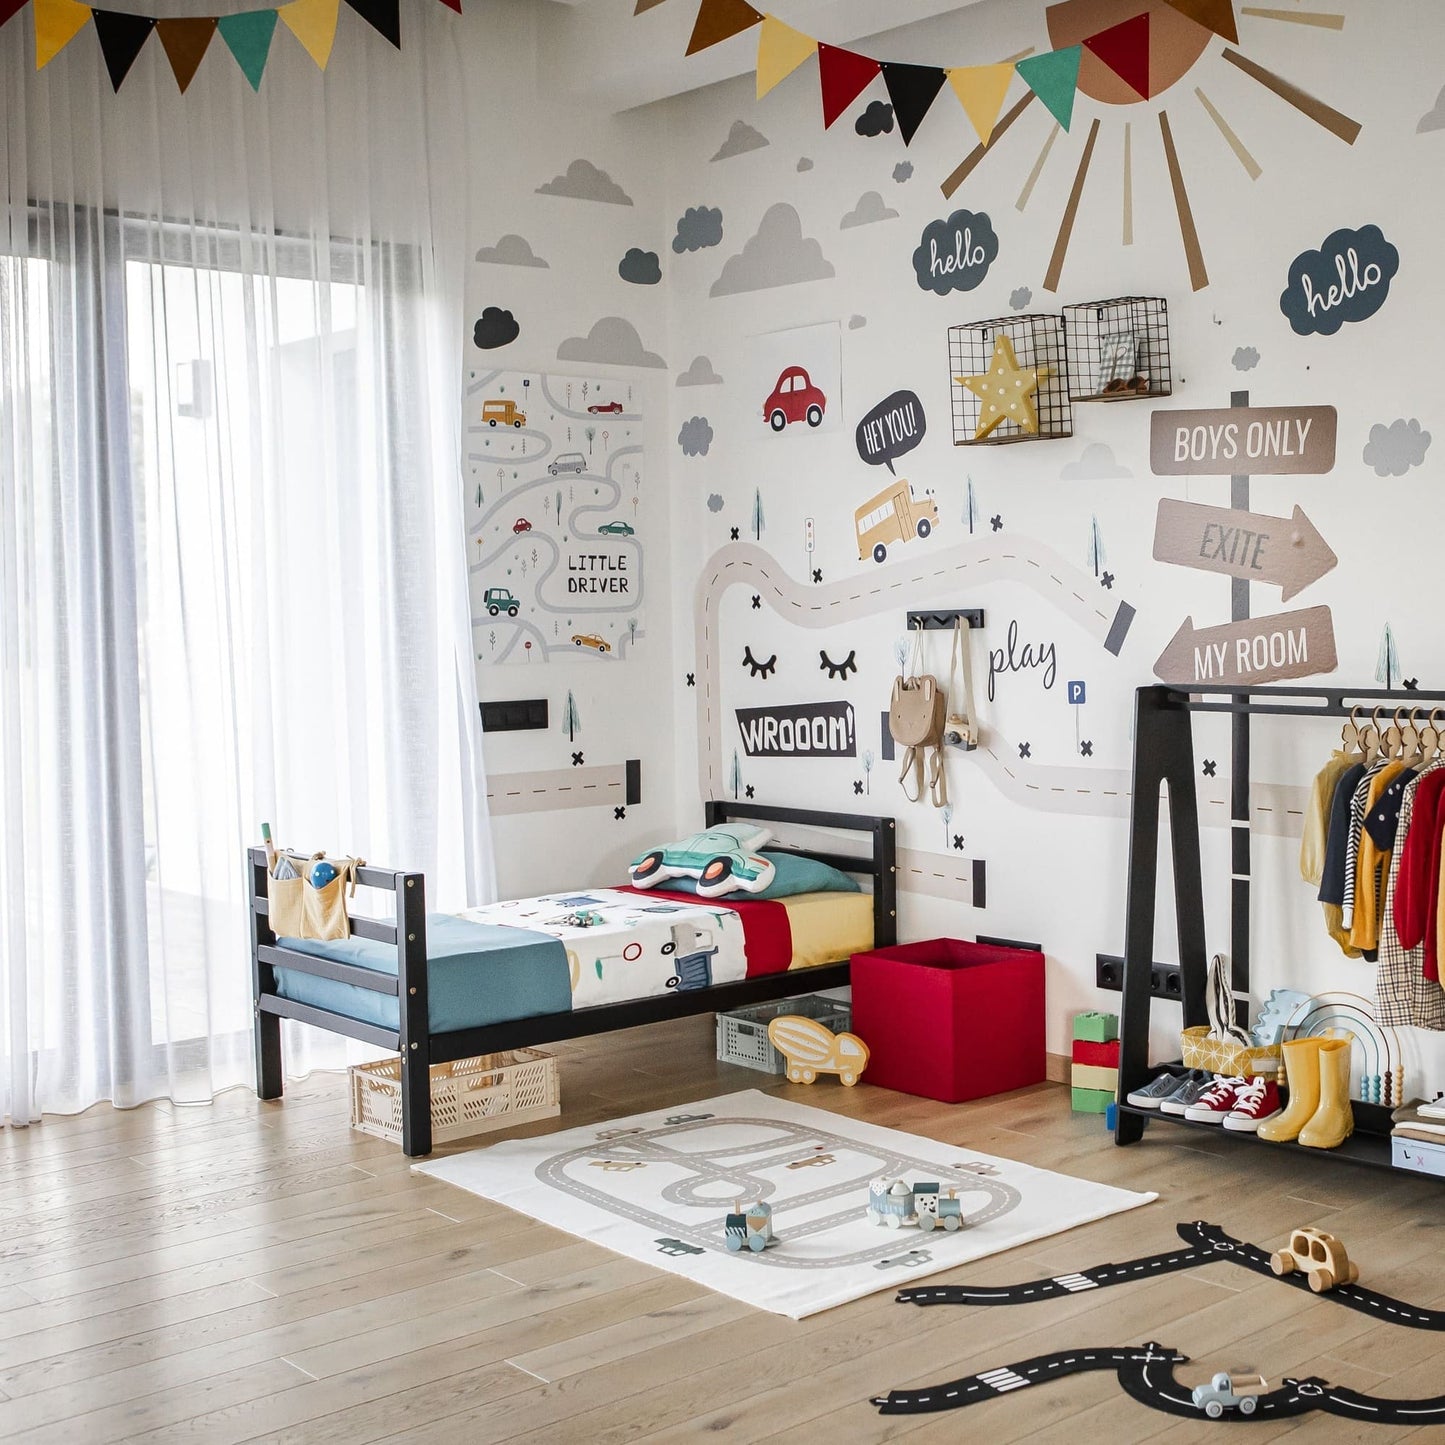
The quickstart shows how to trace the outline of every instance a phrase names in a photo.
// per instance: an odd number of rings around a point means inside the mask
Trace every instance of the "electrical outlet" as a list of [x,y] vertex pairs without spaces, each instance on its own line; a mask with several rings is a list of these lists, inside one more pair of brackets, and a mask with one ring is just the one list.
[[[1165,965],[1156,963],[1151,966],[1151,993],[1154,998],[1182,1001],[1182,972],[1179,965]],[[1096,954],[1096,986],[1101,989],[1122,992],[1124,975],[1124,960],[1119,956]]]

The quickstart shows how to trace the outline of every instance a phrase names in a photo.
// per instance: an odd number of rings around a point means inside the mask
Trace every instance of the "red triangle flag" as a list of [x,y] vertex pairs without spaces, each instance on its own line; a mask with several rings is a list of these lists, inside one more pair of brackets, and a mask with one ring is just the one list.
[[1083,45],[1122,80],[1144,98],[1149,98],[1149,13],[1145,12],[1085,39]]
[[819,71],[825,129],[830,127],[880,72],[880,62],[857,53],[820,43],[818,47]]
[[27,4],[30,0],[0,0],[0,26],[4,25]]
[[441,3],[452,9],[458,14],[462,13],[462,7],[461,0],[441,0]]

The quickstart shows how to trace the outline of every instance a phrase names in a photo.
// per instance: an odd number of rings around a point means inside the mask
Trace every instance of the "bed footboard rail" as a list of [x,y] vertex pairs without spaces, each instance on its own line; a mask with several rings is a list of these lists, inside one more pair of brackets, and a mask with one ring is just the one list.
[[[429,1023],[425,890],[423,874],[362,866],[356,873],[359,885],[395,894],[395,922],[353,915],[350,922],[353,935],[394,946],[398,956],[396,977],[280,946],[270,925],[265,852],[258,847],[248,851],[247,868],[257,1093],[260,1099],[280,1099],[284,1086],[280,1022],[289,1018],[396,1051],[401,1061],[403,1151],[410,1156],[431,1153],[430,1068],[433,1054]],[[277,966],[398,998],[398,1027],[395,1031],[281,997],[277,991]]]

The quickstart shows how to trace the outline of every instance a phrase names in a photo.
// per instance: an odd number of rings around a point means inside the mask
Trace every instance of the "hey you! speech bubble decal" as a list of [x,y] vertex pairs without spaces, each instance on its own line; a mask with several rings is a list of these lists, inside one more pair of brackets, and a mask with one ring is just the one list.
[[912,254],[918,287],[944,297],[951,292],[972,290],[982,282],[998,254],[999,241],[987,214],[958,209],[943,221],[934,221],[925,227],[920,243]]
[[894,461],[916,447],[926,434],[926,421],[922,404],[915,393],[905,390],[892,394],[869,411],[856,427],[856,445],[860,458],[869,465],[884,465],[896,476]]
[[1399,266],[1399,253],[1374,224],[1356,230],[1340,229],[1331,234],[1318,250],[1305,251],[1290,266],[1288,283],[1280,298],[1281,309],[1297,335],[1334,335],[1345,322],[1361,322],[1374,315],[1384,304]]

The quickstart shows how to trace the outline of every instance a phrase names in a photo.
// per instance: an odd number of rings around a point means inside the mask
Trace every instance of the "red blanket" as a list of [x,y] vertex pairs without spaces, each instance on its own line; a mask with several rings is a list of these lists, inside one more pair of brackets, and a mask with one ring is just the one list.
[[728,910],[738,914],[742,919],[748,978],[788,971],[793,959],[793,945],[789,916],[782,902],[745,897],[727,898],[701,898],[692,893],[672,892],[662,888],[640,890],[625,884],[615,890],[680,903]]

